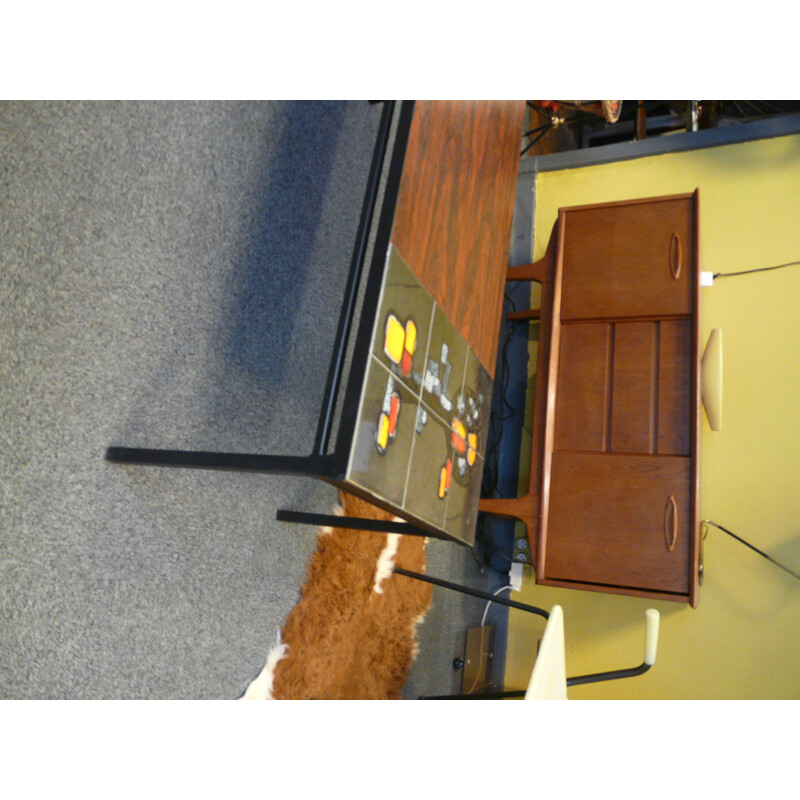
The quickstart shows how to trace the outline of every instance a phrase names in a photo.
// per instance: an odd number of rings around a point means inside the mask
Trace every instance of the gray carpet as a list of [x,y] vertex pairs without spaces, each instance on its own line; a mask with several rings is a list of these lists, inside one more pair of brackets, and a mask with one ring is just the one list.
[[[326,512],[337,498],[327,484],[297,477],[112,465],[103,459],[107,445],[299,454],[310,451],[381,107],[363,103],[104,103],[0,103],[0,698],[237,698],[261,668],[282,622],[296,602],[316,540],[313,529],[274,521],[277,508]],[[461,652],[465,627],[479,623],[485,603],[436,589],[434,607],[420,633],[421,649],[406,695],[454,692],[459,685],[450,663]],[[468,549],[435,541],[429,549],[430,572],[490,588]]]

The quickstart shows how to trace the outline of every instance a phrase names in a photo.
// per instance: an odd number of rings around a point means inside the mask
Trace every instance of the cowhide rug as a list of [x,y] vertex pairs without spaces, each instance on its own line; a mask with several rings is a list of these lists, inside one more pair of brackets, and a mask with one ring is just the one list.
[[[425,571],[425,547],[427,540],[422,537],[327,528],[318,532],[318,547],[312,559],[299,603],[290,613],[260,675],[249,685],[242,699],[401,699],[408,672],[417,652],[416,629],[430,606],[433,586],[392,572],[395,565],[417,572]],[[342,492],[339,515],[391,520],[393,516],[352,495]]]

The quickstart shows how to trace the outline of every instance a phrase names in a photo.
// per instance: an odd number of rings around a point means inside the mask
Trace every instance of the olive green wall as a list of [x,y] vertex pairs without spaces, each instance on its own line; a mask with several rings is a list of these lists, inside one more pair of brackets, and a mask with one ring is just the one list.
[[[705,576],[697,609],[669,602],[537,586],[527,568],[522,591],[513,597],[547,608],[557,603],[564,607],[568,675],[639,665],[643,657],[644,611],[651,606],[662,612],[657,665],[643,677],[570,688],[570,698],[649,699],[800,699],[800,582],[720,531],[710,527],[704,543]],[[713,327],[722,329],[724,356],[722,431],[712,432],[702,414],[700,517],[722,525],[800,573],[800,265],[780,270],[718,280],[701,292],[702,345]],[[700,190],[700,269],[716,273],[770,266],[800,259],[800,135],[784,137],[537,175],[533,260],[542,257],[559,207]],[[505,686],[522,688],[527,685],[542,624],[533,615],[511,611]]]

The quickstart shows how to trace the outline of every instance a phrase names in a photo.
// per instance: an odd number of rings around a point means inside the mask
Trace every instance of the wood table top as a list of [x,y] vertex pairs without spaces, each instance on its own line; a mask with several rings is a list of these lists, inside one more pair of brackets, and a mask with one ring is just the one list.
[[506,270],[508,262],[525,108],[524,101],[419,101],[415,105],[391,237],[393,244],[475,353],[490,376],[494,378]]

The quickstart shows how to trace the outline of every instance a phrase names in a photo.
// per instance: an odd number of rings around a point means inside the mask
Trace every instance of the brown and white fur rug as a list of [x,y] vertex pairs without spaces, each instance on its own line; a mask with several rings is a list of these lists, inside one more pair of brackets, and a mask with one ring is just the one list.
[[[432,603],[432,585],[392,573],[395,565],[420,573],[425,571],[425,538],[342,529],[320,528],[318,535],[318,547],[310,564],[307,579],[301,590],[301,599],[288,616],[259,676],[249,685],[242,699],[401,699],[408,672],[417,653],[416,630]],[[392,515],[352,495],[342,492],[339,515],[390,520]]]

